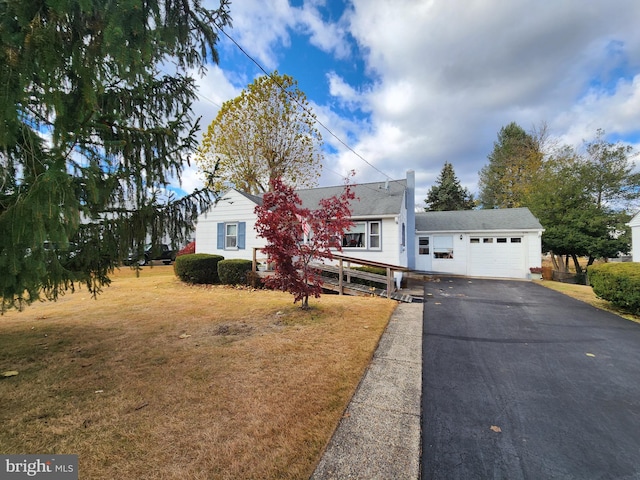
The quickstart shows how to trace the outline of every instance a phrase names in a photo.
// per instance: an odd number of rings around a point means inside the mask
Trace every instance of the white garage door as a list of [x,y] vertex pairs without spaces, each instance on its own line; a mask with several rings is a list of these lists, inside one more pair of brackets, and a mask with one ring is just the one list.
[[525,263],[525,245],[523,237],[485,236],[473,237],[469,237],[468,275],[475,276],[509,278],[522,278],[526,276]]

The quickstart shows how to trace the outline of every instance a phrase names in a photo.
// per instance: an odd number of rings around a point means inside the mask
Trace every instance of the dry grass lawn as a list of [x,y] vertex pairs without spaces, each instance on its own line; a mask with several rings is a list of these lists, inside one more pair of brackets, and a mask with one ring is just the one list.
[[94,301],[85,290],[63,296],[57,303],[40,303],[0,317],[0,373],[14,369],[20,374],[0,379],[0,453],[78,453],[80,478],[87,479],[297,479],[308,478],[339,420],[372,355],[396,303],[380,298],[326,296],[310,302],[312,309],[304,312],[292,304],[292,295],[269,291],[252,291],[219,286],[209,287],[184,285],[174,277],[172,267],[145,268],[138,279],[127,269],[115,273],[113,283]]

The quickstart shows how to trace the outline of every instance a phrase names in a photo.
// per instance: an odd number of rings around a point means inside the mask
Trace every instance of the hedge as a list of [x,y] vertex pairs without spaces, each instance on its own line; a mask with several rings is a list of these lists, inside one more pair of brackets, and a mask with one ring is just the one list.
[[174,272],[182,281],[197,284],[212,284],[219,283],[218,270],[218,263],[225,258],[219,255],[205,254],[186,254],[176,258],[174,265]]
[[599,297],[610,302],[617,307],[636,315],[640,315],[640,263],[629,262],[622,263],[616,262],[592,265],[588,267],[588,274],[589,282],[592,287],[595,294]]
[[248,282],[247,275],[252,269],[252,260],[240,259],[228,259],[218,262],[217,269],[220,282],[224,284],[235,285],[240,284],[245,286]]
[[[386,268],[381,267],[367,266],[362,266],[358,267],[355,267],[352,269],[368,273],[380,275],[386,277],[387,273]],[[386,283],[386,279],[379,282],[373,281],[371,280],[354,277],[351,279],[352,283],[361,284],[370,287],[378,288]]]

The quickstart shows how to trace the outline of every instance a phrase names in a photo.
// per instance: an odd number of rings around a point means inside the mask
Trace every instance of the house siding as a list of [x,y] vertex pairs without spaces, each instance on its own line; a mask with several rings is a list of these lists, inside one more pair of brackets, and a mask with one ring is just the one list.
[[396,223],[396,217],[391,218],[375,218],[362,219],[354,218],[353,222],[362,221],[381,221],[381,249],[367,249],[351,248],[345,247],[342,251],[343,255],[360,259],[373,261],[402,266],[406,266],[406,251],[403,258],[401,251],[401,232],[399,228],[401,222]]
[[[539,232],[513,231],[435,232],[422,232],[416,233],[416,242],[418,237],[430,237],[430,254],[428,259],[419,256],[418,269],[425,269],[430,272],[481,277],[519,278],[529,278],[529,267],[539,267],[541,263],[541,240]],[[437,242],[437,237],[452,237],[453,258],[435,258],[434,249]],[[481,243],[485,237],[493,239],[491,244],[471,244],[471,238],[479,238]],[[497,238],[507,238],[507,244],[497,244]],[[521,238],[521,243],[511,244],[511,238]]]
[[[206,253],[220,255],[228,259],[252,259],[254,247],[261,248],[265,246],[264,240],[256,236],[255,231],[256,217],[254,211],[257,204],[233,189],[225,194],[220,201],[198,217],[196,232],[196,253]],[[225,223],[245,223],[244,230],[244,248],[228,249],[218,247],[218,224]],[[242,246],[242,229],[239,229],[239,246]]]
[[[431,254],[432,258],[431,262],[433,271],[438,272],[449,273],[459,275],[465,275],[467,272],[467,251],[465,239],[461,240],[459,239],[460,235],[451,233],[441,232],[431,234]],[[452,237],[453,258],[442,259],[436,258],[435,259],[434,252],[437,237]]]

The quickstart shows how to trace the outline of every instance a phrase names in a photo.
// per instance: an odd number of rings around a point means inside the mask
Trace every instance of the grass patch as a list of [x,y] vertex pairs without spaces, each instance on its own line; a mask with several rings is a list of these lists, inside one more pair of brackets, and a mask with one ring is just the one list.
[[607,301],[598,297],[594,292],[591,286],[565,283],[552,281],[536,280],[534,282],[589,304],[595,307],[615,314],[625,319],[640,323],[640,317],[623,311],[617,308]]
[[4,453],[78,453],[80,478],[195,479],[281,478],[296,479],[309,477],[369,362],[396,303],[384,299],[327,295],[312,302],[309,312],[292,305],[292,295],[221,286],[189,286],[175,279],[172,267],[145,268],[138,279],[128,268],[115,273],[112,284],[94,301],[86,290],[64,295],[58,302],[33,304],[23,312],[9,312],[0,318],[0,372],[17,369],[19,376],[0,378],[0,450]]

